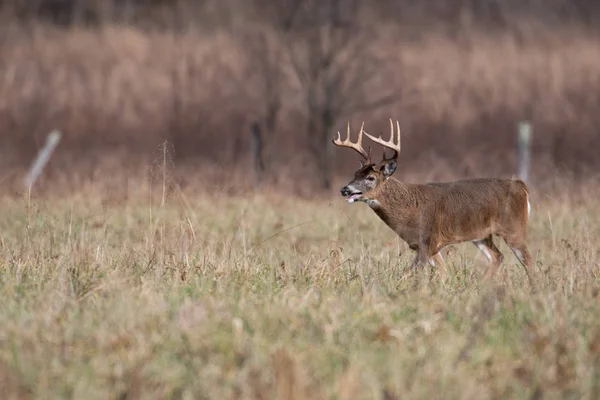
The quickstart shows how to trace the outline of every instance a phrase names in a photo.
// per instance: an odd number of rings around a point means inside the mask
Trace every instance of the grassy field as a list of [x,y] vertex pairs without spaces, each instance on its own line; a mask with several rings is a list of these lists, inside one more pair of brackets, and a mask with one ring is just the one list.
[[[506,2],[504,29],[478,25],[468,1],[459,8],[451,1],[419,2],[383,2],[411,12],[385,12],[386,19],[377,18],[377,8],[355,17],[364,22],[365,51],[352,60],[375,59],[373,70],[350,62],[341,82],[363,82],[361,74],[376,78],[343,98],[350,104],[371,100],[395,87],[399,89],[396,103],[339,116],[335,129],[345,129],[346,119],[352,119],[353,131],[364,118],[371,131],[387,132],[388,117],[401,120],[404,148],[397,175],[442,180],[513,172],[517,121],[530,120],[534,126],[532,146],[532,212],[529,243],[535,261],[533,285],[506,245],[497,241],[506,261],[493,281],[483,283],[484,257],[469,243],[451,247],[444,256],[450,271],[448,277],[428,268],[409,273],[413,252],[363,204],[347,205],[340,196],[313,195],[317,169],[308,149],[306,89],[278,29],[271,25],[266,7],[235,2],[206,14],[188,12],[163,30],[108,20],[100,26],[77,25],[66,28],[33,19],[25,24],[0,11],[0,244],[0,399],[489,399],[600,399],[600,242],[600,190],[597,153],[600,121],[600,49],[593,23],[595,12],[559,1],[542,4],[545,18],[519,20],[520,11]],[[244,195],[251,183],[249,125],[266,119],[273,96],[280,108],[274,132],[265,136],[266,183],[275,189]],[[64,137],[31,197],[19,195],[24,170],[55,127]],[[355,153],[336,152],[335,171],[347,174],[357,165]],[[576,10],[573,22],[561,19]],[[571,173],[574,179],[552,179]]]
[[131,196],[117,203],[107,201],[108,193],[26,199],[7,196],[0,198],[0,387],[4,398],[153,399],[375,399],[598,398],[600,394],[600,325],[598,268],[600,223],[596,188],[580,188],[577,193],[535,194],[529,244],[536,260],[534,289],[528,285],[524,272],[503,242],[500,247],[507,259],[494,282],[482,283],[483,258],[472,244],[456,245],[446,257],[451,273],[447,278],[431,270],[406,275],[413,254],[364,204],[347,205],[338,197],[306,201],[269,193],[234,197],[176,193],[168,197]]

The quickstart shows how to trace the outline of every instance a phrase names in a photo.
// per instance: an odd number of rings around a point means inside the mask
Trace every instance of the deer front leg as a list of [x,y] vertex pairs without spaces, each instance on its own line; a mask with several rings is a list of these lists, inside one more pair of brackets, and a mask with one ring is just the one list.
[[411,266],[411,268],[423,267],[424,266],[428,263],[429,258],[427,254],[426,246],[421,245],[416,248],[416,255],[414,260]]
[[438,252],[432,256],[429,260],[430,264],[435,267],[440,269],[444,274],[447,274],[447,269],[446,264],[443,258],[439,252]]

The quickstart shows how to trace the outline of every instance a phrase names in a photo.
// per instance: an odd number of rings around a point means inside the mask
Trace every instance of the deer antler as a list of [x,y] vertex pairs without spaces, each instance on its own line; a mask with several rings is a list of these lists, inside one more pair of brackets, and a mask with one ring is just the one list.
[[341,142],[341,136],[338,130],[337,139],[333,139],[333,143],[338,146],[351,148],[355,150],[365,158],[365,163],[370,164],[370,152],[368,153],[363,149],[362,144],[363,132],[366,133],[363,129],[364,127],[364,122],[362,123],[360,131],[358,137],[358,142],[354,143],[350,141],[350,127],[348,121],[347,132],[347,136],[345,140]]
[[[397,159],[399,154],[401,150],[400,127],[398,121],[396,121],[397,129],[397,141],[395,144],[394,132],[394,128],[392,120],[390,118],[391,134],[390,140],[385,141],[380,137],[376,138],[372,136],[366,132],[363,133],[368,137],[374,142],[379,144],[394,151],[394,154],[391,159]],[[386,159],[385,156],[385,149],[384,152],[384,159]]]

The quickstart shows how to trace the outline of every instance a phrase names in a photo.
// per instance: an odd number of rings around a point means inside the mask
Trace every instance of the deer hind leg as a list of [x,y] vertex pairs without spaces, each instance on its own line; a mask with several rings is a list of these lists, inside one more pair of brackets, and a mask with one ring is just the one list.
[[488,279],[495,274],[498,268],[501,264],[503,260],[503,255],[495,245],[493,242],[492,235],[489,235],[483,239],[479,240],[472,241],[474,245],[478,247],[484,254],[490,263],[490,264],[484,275],[484,279]]
[[531,256],[527,247],[524,243],[523,245],[517,246],[510,246],[512,251],[523,266],[528,270],[529,270],[530,266],[531,266],[532,260]]
[[527,270],[531,267],[532,263],[532,258],[530,254],[526,243],[523,238],[516,238],[508,236],[503,237],[505,241],[511,249],[519,261],[525,268]]
[[531,274],[532,258],[524,239],[517,239],[510,237],[504,237],[505,242],[506,242],[519,261],[523,266],[527,275],[529,282],[533,287],[533,280]]

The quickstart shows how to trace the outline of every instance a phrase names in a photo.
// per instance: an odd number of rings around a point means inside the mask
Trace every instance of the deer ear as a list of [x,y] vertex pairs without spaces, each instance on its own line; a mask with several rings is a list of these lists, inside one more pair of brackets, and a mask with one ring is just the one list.
[[386,179],[390,177],[395,171],[397,167],[397,162],[394,158],[389,160],[383,160],[378,169],[382,172]]

